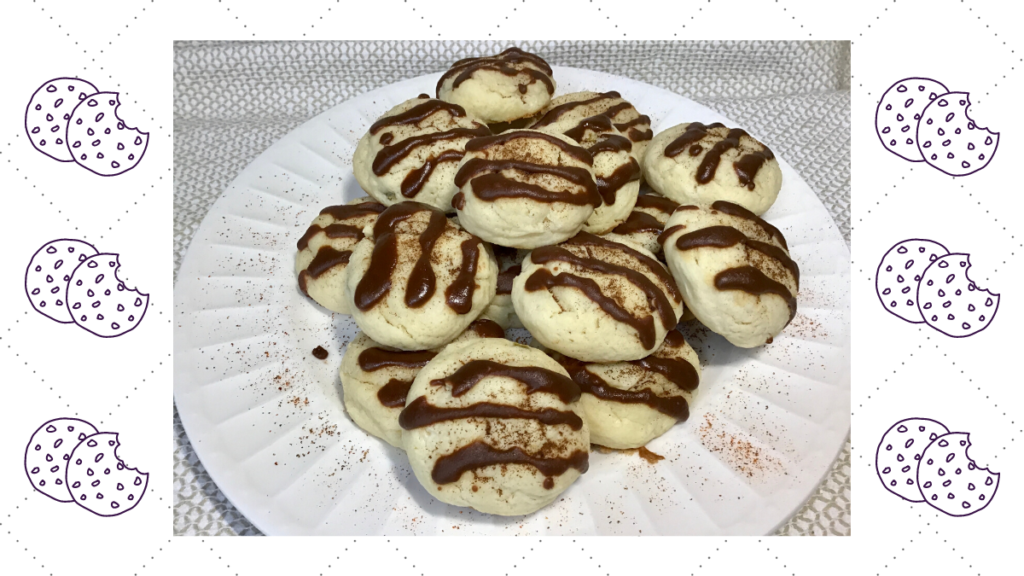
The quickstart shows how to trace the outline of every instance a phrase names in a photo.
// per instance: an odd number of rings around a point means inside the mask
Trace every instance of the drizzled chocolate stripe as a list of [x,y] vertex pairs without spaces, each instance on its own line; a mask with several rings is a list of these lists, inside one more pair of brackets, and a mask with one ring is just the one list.
[[369,134],[375,134],[384,128],[394,126],[417,124],[434,114],[443,111],[454,117],[466,117],[465,109],[458,105],[440,100],[429,100],[406,111],[395,115],[382,118],[373,123],[369,130]]
[[559,148],[564,153],[588,165],[593,166],[593,157],[583,148],[570,144],[559,138],[545,133],[530,131],[512,131],[496,135],[478,137],[466,143],[465,151],[472,152],[482,151],[495,146],[500,146],[517,139],[528,139],[543,140]]
[[439,422],[472,418],[489,418],[532,419],[546,425],[567,425],[573,430],[580,430],[583,423],[581,417],[570,411],[562,411],[550,408],[527,410],[512,406],[483,402],[472,404],[468,406],[446,408],[434,406],[428,403],[426,397],[420,395],[407,405],[399,417],[399,425],[407,431],[431,425]]
[[426,351],[397,351],[376,347],[371,347],[362,351],[357,359],[359,367],[364,371],[370,372],[390,367],[396,367],[404,369],[420,369],[436,356],[436,352]]
[[730,226],[711,226],[681,235],[676,241],[676,247],[682,251],[705,247],[725,248],[741,244],[772,258],[784,267],[793,275],[795,282],[799,284],[799,269],[797,265],[785,251],[774,245],[751,239],[738,230]]
[[575,127],[563,132],[563,134],[578,142],[582,140],[587,130],[599,133],[605,133],[610,132],[614,129],[612,121],[610,117],[602,115],[597,115],[582,119]]
[[636,207],[641,208],[645,208],[657,210],[666,214],[671,214],[679,205],[679,204],[665,197],[652,194],[644,194],[637,197]]
[[698,122],[692,122],[687,127],[685,131],[666,146],[664,153],[666,157],[674,157],[688,149],[690,156],[698,156],[704,149],[699,145],[693,146],[709,134],[707,130],[717,128],[725,128],[723,124],[718,122],[708,125]]
[[[440,97],[440,90],[445,81],[454,76],[453,89],[471,77],[477,70],[492,70],[511,77],[526,73],[531,79],[531,84],[537,81],[544,83],[549,94],[553,94],[554,86],[551,77],[552,71],[548,63],[538,56],[513,47],[506,50],[495,56],[462,59],[455,62],[448,71],[444,73],[437,83],[435,91]],[[528,63],[540,69],[526,67],[521,70],[515,68],[510,65]]]
[[[723,154],[729,150],[740,147],[740,138],[750,135],[742,129],[735,128],[729,130],[725,138],[713,145],[707,152],[697,169],[696,178],[698,183],[705,184],[714,179]],[[685,132],[668,145],[665,150],[665,156],[674,157],[687,148],[691,156],[698,156],[702,149],[696,142],[706,136],[708,129],[725,127],[718,123],[705,126],[699,123],[691,123]],[[761,166],[769,160],[774,159],[774,154],[765,146],[763,151],[746,153],[733,163],[740,184],[751,190],[755,189],[754,179]]]
[[630,128],[626,133],[631,140],[635,142],[648,141],[653,139],[653,130],[649,129],[645,130],[639,130],[635,128]]
[[511,294],[513,282],[516,276],[520,275],[522,267],[521,264],[516,264],[499,273],[497,284],[497,294]]
[[[626,253],[636,259],[652,273],[663,283],[668,294],[677,302],[682,302],[682,297],[671,275],[664,265],[650,257],[628,246],[608,240],[587,232],[582,232],[565,242],[569,244],[583,246],[598,246]],[[671,325],[675,325],[674,319]],[[534,257],[533,261],[538,262]]]
[[379,389],[377,393],[378,399],[384,407],[397,408],[404,407],[405,405],[409,390],[413,382],[412,380],[405,380],[391,379],[389,382]]
[[355,304],[358,309],[364,311],[370,310],[385,297],[390,290],[392,285],[391,279],[397,264],[397,239],[395,234],[390,231],[381,235],[375,234],[375,244],[367,271],[357,285],[354,295]]
[[597,190],[603,199],[605,204],[609,206],[614,205],[616,201],[617,191],[623,186],[629,182],[640,180],[640,168],[636,158],[630,157],[629,162],[620,166],[607,177],[596,176]]
[[[473,194],[484,201],[492,201],[502,198],[517,198],[524,197],[541,202],[561,202],[574,205],[587,205],[600,206],[601,198],[595,180],[589,171],[579,167],[551,166],[516,160],[490,160],[479,158],[470,158],[459,170],[455,178],[455,185],[461,187],[472,180]],[[532,174],[550,174],[566,180],[572,184],[579,186],[584,190],[580,193],[572,193],[560,190],[551,190],[535,185],[510,179],[501,174],[501,170],[516,170]]]
[[566,404],[578,400],[580,391],[577,385],[570,379],[556,372],[544,368],[532,366],[510,366],[488,360],[472,360],[461,367],[451,375],[444,378],[431,380],[431,385],[439,386],[447,384],[452,384],[452,395],[457,398],[472,389],[479,381],[489,377],[505,377],[517,380],[527,386],[527,393],[544,392],[555,394]]
[[[729,202],[720,200],[715,202],[711,205],[711,209],[732,216],[745,219],[755,223],[767,234],[771,237],[779,241],[782,246],[788,250],[788,246],[785,239],[780,231],[775,227],[745,208],[736,204]],[[694,206],[689,209],[698,209]],[[678,209],[683,209],[683,206]]]
[[[445,231],[448,221],[444,214],[438,210],[431,210],[428,224],[425,230],[420,234],[419,239],[421,250],[420,255],[416,262],[408,279],[405,296],[405,304],[411,308],[417,308],[425,304],[434,294],[436,287],[436,276],[434,272],[431,257],[435,243]],[[475,259],[473,265],[475,271]]]
[[308,296],[308,282],[310,278],[315,279],[334,267],[339,265],[348,263],[352,252],[348,250],[342,251],[337,250],[330,246],[325,246],[320,247],[315,256],[305,270],[300,271],[298,281],[301,291]]
[[[437,459],[431,474],[433,481],[438,484],[447,484],[457,481],[464,472],[494,465],[522,464],[532,466],[547,477],[560,476],[571,467],[583,474],[588,470],[589,452],[576,450],[568,458],[548,458],[529,455],[520,448],[516,447],[508,450],[499,450],[480,441],[476,441]],[[550,489],[554,483],[545,481],[545,486]]]
[[474,290],[475,292],[477,266],[480,255],[482,242],[474,236],[463,241],[460,246],[462,255],[462,264],[456,277],[446,290],[446,304],[458,314],[468,314],[472,308]]
[[327,207],[321,210],[320,215],[328,214],[336,220],[345,220],[358,217],[379,214],[384,211],[386,207],[382,203],[372,201],[349,205],[339,205]]
[[[654,354],[643,359],[629,362],[632,364],[661,375],[684,391],[693,391],[698,387],[699,377],[695,367],[683,358],[667,358]],[[662,348],[680,348],[686,343],[682,335],[677,329],[668,332]]]
[[475,128],[456,128],[444,131],[412,136],[392,145],[385,146],[377,153],[372,164],[372,170],[375,175],[382,176],[387,173],[393,167],[404,159],[418,147],[445,141],[467,138],[475,138],[489,135],[490,131],[485,125]]
[[624,235],[645,232],[661,233],[663,226],[656,218],[646,213],[633,211],[625,221],[613,229],[613,233]]
[[596,157],[598,154],[606,152],[616,153],[621,152],[631,152],[632,148],[632,143],[627,137],[616,135],[603,135],[601,140],[586,149],[591,155]]
[[484,338],[505,338],[505,331],[500,325],[493,321],[488,319],[479,319],[472,322],[467,329],[467,331],[472,331]]
[[350,225],[334,223],[324,227],[317,225],[311,225],[297,243],[297,248],[300,250],[307,248],[309,240],[319,233],[324,232],[328,238],[334,239],[343,238],[351,238],[357,241],[363,238],[362,228]]
[[[650,126],[651,121],[650,117],[646,115],[639,115],[638,117],[623,123],[617,123],[613,126],[620,131],[624,131],[642,124]],[[616,114],[612,114],[613,118]]]
[[797,306],[796,299],[784,285],[770,278],[753,266],[743,266],[722,271],[715,276],[714,283],[719,290],[740,290],[753,295],[776,294],[785,300],[790,310],[789,322],[795,317]]
[[685,421],[689,415],[688,404],[685,398],[678,396],[661,397],[648,389],[633,391],[619,389],[610,385],[601,377],[589,371],[583,362],[563,357],[560,361],[580,388],[582,392],[590,394],[602,400],[630,404],[644,404],[662,413],[681,421]]
[[544,114],[532,127],[534,129],[550,125],[558,121],[560,117],[578,107],[595,103],[605,99],[611,99],[622,97],[618,92],[610,91],[585,100],[570,102],[556,106]]
[[427,159],[422,166],[410,171],[403,180],[400,186],[401,194],[407,198],[413,198],[418,195],[438,165],[447,162],[460,162],[464,155],[464,152],[459,150],[447,150],[436,156],[433,156]]

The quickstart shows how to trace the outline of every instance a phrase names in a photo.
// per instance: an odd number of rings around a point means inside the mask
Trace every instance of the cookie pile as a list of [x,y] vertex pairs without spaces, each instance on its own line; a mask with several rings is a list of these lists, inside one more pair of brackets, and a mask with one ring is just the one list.
[[75,418],[59,418],[48,421],[38,428],[30,439],[25,452],[25,471],[33,487],[38,491],[59,502],[73,502],[95,514],[108,517],[122,514],[137,506],[145,494],[149,474],[127,467],[117,456],[118,434],[113,432],[100,432],[89,422]]
[[[700,380],[700,361],[676,326],[687,312],[737,346],[756,347],[772,341],[795,316],[799,273],[780,231],[760,218],[775,200],[781,187],[781,168],[770,150],[741,129],[693,121],[654,135],[651,120],[615,91],[580,92],[556,96],[552,69],[538,56],[511,48],[495,56],[458,60],[439,80],[434,98],[422,93],[378,117],[360,141],[353,157],[354,175],[369,197],[325,208],[299,240],[296,268],[300,290],[328,309],[350,314],[362,332],[347,347],[340,367],[345,406],[352,419],[367,432],[405,450],[418,481],[443,502],[501,515],[527,514],[549,504],[587,469],[591,443],[618,449],[639,448],[689,417],[689,406]],[[505,328],[526,327],[538,346],[529,347],[504,339]]]

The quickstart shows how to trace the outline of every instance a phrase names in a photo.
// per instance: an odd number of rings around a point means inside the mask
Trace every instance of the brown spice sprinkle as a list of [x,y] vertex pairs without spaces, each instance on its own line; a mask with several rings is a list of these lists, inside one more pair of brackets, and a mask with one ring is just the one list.
[[698,431],[702,444],[738,473],[749,478],[763,478],[771,474],[777,475],[786,474],[782,462],[770,454],[767,450],[757,446],[749,440],[736,435],[716,425],[717,419],[713,414],[705,414]]
[[323,347],[318,345],[317,347],[312,350],[312,355],[318,359],[323,360],[328,357],[328,351]]

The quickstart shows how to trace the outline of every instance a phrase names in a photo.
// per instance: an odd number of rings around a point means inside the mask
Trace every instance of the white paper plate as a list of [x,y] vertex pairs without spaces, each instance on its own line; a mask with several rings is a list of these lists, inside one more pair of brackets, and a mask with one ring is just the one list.
[[[438,74],[393,84],[345,102],[303,124],[269,148],[240,174],[209,211],[181,266],[175,291],[175,400],[193,447],[219,488],[246,517],[266,534],[644,534],[766,534],[789,518],[815,489],[839,451],[850,426],[850,253],[826,209],[791,167],[780,157],[784,181],[779,200],[765,217],[783,231],[802,274],[798,316],[774,344],[753,350],[738,349],[705,330],[690,329],[687,338],[700,354],[705,371],[689,419],[647,446],[665,459],[652,465],[632,453],[592,453],[589,471],[549,507],[526,517],[502,518],[439,503],[417,483],[402,452],[360,431],[344,413],[338,370],[345,345],[358,331],[350,316],[329,313],[299,292],[293,272],[296,242],[321,208],[363,195],[350,168],[355,145],[371,123],[389,108],[422,92],[433,93]],[[617,90],[652,119],[655,132],[685,121],[736,123],[683,97],[640,82],[596,72],[557,67],[558,92]],[[331,352],[326,360],[316,360],[310,353],[319,344]]]

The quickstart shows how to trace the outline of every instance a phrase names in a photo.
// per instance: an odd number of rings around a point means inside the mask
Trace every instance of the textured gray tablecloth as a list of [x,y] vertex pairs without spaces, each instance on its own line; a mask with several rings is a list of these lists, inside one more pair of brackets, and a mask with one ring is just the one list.
[[[313,116],[352,97],[393,82],[443,70],[459,58],[495,53],[512,43],[483,41],[385,42],[180,42],[175,44],[174,79],[174,252],[175,274],[193,236],[214,201],[241,170],[280,137]],[[715,109],[756,134],[795,167],[827,207],[846,240],[850,242],[850,45],[844,42],[588,42],[538,41],[514,43],[554,64],[589,69],[625,76],[673,91]],[[199,462],[175,410],[174,423],[174,534],[179,535],[259,534],[258,530],[225,498]],[[784,535],[849,535],[851,527],[850,438],[813,497],[777,533]]]

